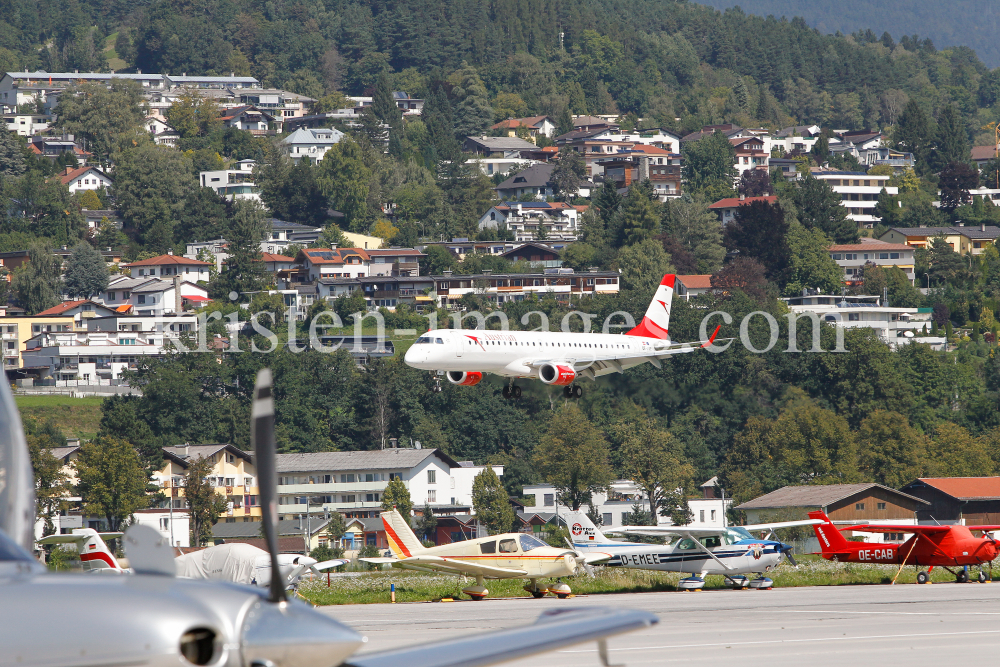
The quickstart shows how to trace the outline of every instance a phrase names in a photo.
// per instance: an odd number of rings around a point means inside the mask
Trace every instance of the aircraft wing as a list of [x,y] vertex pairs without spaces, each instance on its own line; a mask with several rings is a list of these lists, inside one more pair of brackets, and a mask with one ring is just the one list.
[[747,525],[739,526],[749,531],[766,530],[771,530],[801,526],[810,526],[825,523],[821,520],[817,519],[801,520]]
[[495,578],[516,578],[525,576],[527,572],[519,569],[490,566],[479,563],[450,558],[446,559],[438,556],[426,555],[419,555],[402,559],[390,558],[366,558],[358,560],[373,563],[390,563],[394,567],[405,569],[415,569],[425,571],[433,571],[452,574],[465,574],[480,575]]
[[936,525],[932,526],[910,525],[874,524],[865,524],[838,528],[842,531],[848,530],[852,531],[878,533],[901,532],[930,535],[950,531],[951,525]]
[[333,568],[350,563],[350,559],[335,559],[327,561],[319,562],[312,566],[313,569],[320,571]]
[[467,635],[454,639],[387,651],[353,656],[345,661],[344,667],[397,667],[402,664],[408,667],[480,667],[515,660],[585,642],[598,640],[601,657],[607,665],[606,647],[603,643],[606,638],[652,625],[658,622],[657,617],[650,612],[596,607],[587,609],[575,608],[551,610],[543,613],[533,624],[483,634]]
[[[48,536],[35,541],[38,544],[46,545],[51,544],[63,544],[84,542],[91,538],[94,534],[60,534]],[[123,536],[123,532],[106,532],[97,534],[102,540],[115,539]]]
[[685,526],[623,526],[619,528],[602,529],[602,532],[613,534],[619,533],[650,536],[685,535],[690,535],[696,537],[701,537],[725,534],[726,529],[721,527],[705,528],[693,528]]
[[966,526],[970,531],[975,530],[991,532],[995,531],[1000,530],[1000,525],[976,525],[972,526]]

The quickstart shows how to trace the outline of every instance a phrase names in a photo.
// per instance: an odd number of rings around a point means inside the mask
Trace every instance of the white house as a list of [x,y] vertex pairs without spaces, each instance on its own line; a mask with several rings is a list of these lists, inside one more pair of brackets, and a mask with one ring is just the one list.
[[158,531],[162,537],[167,538],[172,546],[184,548],[190,547],[190,515],[187,509],[154,508],[150,509],[135,510],[133,514],[135,520],[135,524],[148,526]]
[[889,267],[894,266],[900,268],[911,282],[914,282],[915,248],[907,244],[887,243],[866,238],[860,244],[835,244],[829,248],[830,256],[844,271],[843,281],[849,285],[863,283],[863,267],[869,262],[881,267]]
[[298,129],[282,139],[280,143],[282,148],[295,164],[299,163],[302,158],[308,158],[314,163],[322,159],[327,151],[344,137],[343,133],[335,129]]
[[478,225],[479,229],[495,229],[504,224],[515,236],[515,240],[520,242],[538,239],[539,230],[543,229],[546,238],[565,240],[575,240],[579,232],[579,222],[582,211],[586,210],[587,206],[575,206],[561,202],[504,202],[487,210],[479,220]]
[[70,167],[66,167],[64,171],[60,176],[60,181],[69,188],[70,193],[86,190],[96,190],[110,188],[113,184],[113,180],[99,168],[88,166],[74,168]]
[[45,114],[21,114],[13,113],[4,115],[4,120],[9,131],[24,137],[30,137],[47,130],[50,124],[53,120],[53,116]]
[[167,254],[123,265],[130,270],[133,277],[168,277],[179,276],[184,280],[193,281],[209,281],[210,275],[211,263],[185,257],[173,255],[171,250]]
[[[279,505],[278,512],[284,518],[297,518],[309,511],[320,513],[325,510],[337,511],[350,518],[375,518],[381,510],[382,494],[389,481],[398,478],[404,483],[415,506],[431,505],[432,510],[437,505],[472,505],[472,479],[485,468],[468,462],[458,462],[437,449],[390,448],[380,450],[291,454],[279,454],[277,460]],[[503,466],[492,466],[499,477],[503,474]]]
[[254,182],[253,171],[256,165],[255,160],[247,159],[236,162],[233,169],[205,171],[199,173],[200,184],[213,190],[222,197],[231,200],[239,199],[260,201],[258,190]]
[[24,365],[39,369],[41,378],[51,377],[56,380],[57,386],[114,384],[119,380],[121,372],[135,368],[140,357],[161,357],[164,353],[164,345],[153,343],[148,334],[132,332],[76,331],[75,332],[41,333],[26,341],[23,355]]
[[265,135],[276,120],[274,116],[254,106],[239,106],[222,110],[221,120],[224,127],[247,131],[255,135]]
[[[839,328],[868,328],[874,330],[884,342],[892,346],[909,342],[925,325],[929,325],[930,312],[921,313],[917,308],[882,307],[879,296],[859,295],[855,296],[825,295],[820,294],[781,298],[792,313],[815,313],[820,320]],[[803,327],[808,326],[803,317],[798,326]]]
[[177,276],[176,281],[171,281],[148,277],[134,278],[122,276],[112,280],[101,296],[102,301],[110,308],[115,308],[119,313],[149,317],[161,317],[183,314],[183,302],[203,303],[208,300],[207,289]]
[[145,126],[157,145],[176,146],[179,139],[179,133],[163,119],[155,115],[150,115],[145,120]]
[[841,196],[843,206],[848,209],[848,217],[863,226],[872,226],[880,222],[880,218],[873,215],[880,191],[884,188],[889,195],[898,195],[898,188],[887,183],[891,177],[887,175],[873,175],[862,172],[841,171],[820,167],[814,167],[809,170],[813,177],[827,182],[837,194]]

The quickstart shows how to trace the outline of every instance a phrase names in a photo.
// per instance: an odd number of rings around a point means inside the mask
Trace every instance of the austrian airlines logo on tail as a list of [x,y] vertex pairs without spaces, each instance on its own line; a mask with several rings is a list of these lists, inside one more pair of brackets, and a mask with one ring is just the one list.
[[662,279],[649,305],[641,323],[629,332],[628,335],[669,340],[669,319],[673,292],[676,278],[675,274],[666,274]]

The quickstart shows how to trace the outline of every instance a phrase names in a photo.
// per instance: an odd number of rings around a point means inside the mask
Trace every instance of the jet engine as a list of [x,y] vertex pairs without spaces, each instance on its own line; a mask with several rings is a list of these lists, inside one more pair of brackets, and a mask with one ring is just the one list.
[[539,369],[538,376],[540,381],[546,384],[561,386],[567,386],[573,383],[576,378],[576,373],[570,364],[566,363],[554,363],[550,362],[542,365]]
[[477,384],[481,381],[483,376],[481,372],[468,372],[448,371],[446,375],[450,383],[463,386],[473,386]]

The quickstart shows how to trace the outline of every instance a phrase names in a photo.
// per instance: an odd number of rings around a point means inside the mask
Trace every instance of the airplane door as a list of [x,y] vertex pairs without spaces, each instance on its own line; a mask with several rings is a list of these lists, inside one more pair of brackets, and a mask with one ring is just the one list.
[[455,344],[456,356],[460,358],[463,356],[463,347],[468,340],[465,336],[455,333]]
[[520,551],[516,540],[511,538],[499,540],[497,559],[497,563],[500,567],[504,567],[518,569],[524,569],[520,556]]

